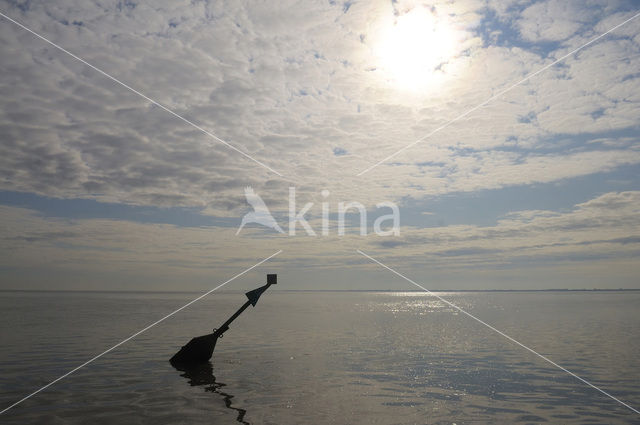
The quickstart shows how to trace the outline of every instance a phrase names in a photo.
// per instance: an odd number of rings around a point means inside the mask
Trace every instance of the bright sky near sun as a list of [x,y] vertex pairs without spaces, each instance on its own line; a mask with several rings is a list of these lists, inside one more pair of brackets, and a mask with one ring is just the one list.
[[[283,249],[268,265],[282,276],[282,289],[318,289],[407,288],[405,284],[355,252],[358,248],[433,289],[462,288],[637,287],[640,273],[640,122],[640,18],[634,2],[543,0],[523,3],[514,1],[304,1],[300,2],[216,1],[0,1],[0,11],[179,115],[184,121],[0,16],[0,217],[0,289],[204,289]],[[368,235],[362,237],[354,227],[339,237],[336,224],[339,202],[360,202],[368,208]],[[242,217],[251,210],[244,195],[247,186],[260,196],[285,232],[250,223],[236,236]],[[371,235],[379,202],[394,202],[400,207],[400,236]],[[318,235],[309,237],[300,227],[295,237],[287,235],[290,187],[296,187],[297,213],[310,201],[307,219]],[[331,213],[328,235],[320,234],[323,201]],[[579,48],[578,52],[522,82],[524,78]],[[583,48],[589,41],[628,20],[625,24]]]
[[381,68],[389,74],[389,82],[409,92],[422,92],[435,86],[439,77],[443,75],[438,68],[445,64],[459,52],[455,51],[461,47],[458,41],[462,36],[456,32],[446,17],[438,17],[426,7],[417,7],[399,16],[388,15],[383,22],[374,42],[373,50]]

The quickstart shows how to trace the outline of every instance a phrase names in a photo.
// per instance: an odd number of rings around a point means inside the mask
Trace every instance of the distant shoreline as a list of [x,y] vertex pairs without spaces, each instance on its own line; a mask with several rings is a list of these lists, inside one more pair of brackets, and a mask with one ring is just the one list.
[[[640,288],[628,288],[606,289],[601,288],[587,289],[568,289],[563,289],[434,289],[429,291],[435,293],[448,293],[452,292],[469,293],[514,293],[537,292],[614,292],[640,292]],[[155,290],[62,290],[30,289],[0,289],[0,293],[109,293],[113,293],[158,294],[162,293],[171,294],[202,294],[206,289],[199,291],[195,290],[183,291]],[[393,293],[413,293],[420,294],[428,292],[422,290],[406,289],[408,290],[392,289],[274,289],[270,291],[283,293],[288,292],[338,292]],[[247,290],[235,289],[220,289],[217,293],[243,293]]]

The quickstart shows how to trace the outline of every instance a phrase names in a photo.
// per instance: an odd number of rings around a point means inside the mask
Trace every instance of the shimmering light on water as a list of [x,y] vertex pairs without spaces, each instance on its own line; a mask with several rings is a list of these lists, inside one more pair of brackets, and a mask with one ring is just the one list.
[[[504,339],[428,294],[371,292],[335,293],[272,292],[236,321],[217,347],[212,367],[188,372],[174,370],[166,360],[192,336],[203,334],[226,319],[244,300],[241,293],[216,293],[6,413],[2,423],[208,423],[436,423],[639,423],[640,418],[629,410]],[[639,313],[640,293],[446,293],[438,294],[527,344],[635,407],[640,406]],[[0,400],[6,406],[181,305],[195,294],[49,293],[0,293],[0,306],[3,310]]]

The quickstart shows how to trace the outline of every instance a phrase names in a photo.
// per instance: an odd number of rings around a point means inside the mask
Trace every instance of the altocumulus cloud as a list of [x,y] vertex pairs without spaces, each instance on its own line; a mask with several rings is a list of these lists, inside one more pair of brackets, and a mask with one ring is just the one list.
[[[557,182],[639,166],[640,158],[638,139],[640,46],[640,20],[632,22],[369,172],[364,179],[355,174],[412,142],[636,13],[632,3],[541,1],[525,5],[514,2],[434,2],[430,11],[440,17],[448,16],[459,33],[459,48],[438,69],[440,84],[424,92],[408,94],[391,85],[373,54],[378,22],[420,6],[407,2],[352,2],[348,8],[334,2],[166,1],[97,2],[93,1],[1,1],[1,11],[282,173],[288,180],[283,180],[7,21],[0,20],[2,62],[0,66],[0,189],[63,198],[88,198],[106,202],[155,207],[194,207],[214,216],[237,217],[245,210],[242,187],[252,185],[278,214],[286,211],[287,186],[297,185],[300,203],[317,198],[321,189],[330,189],[336,200],[358,200],[370,206],[382,200],[407,201],[433,196]],[[520,231],[530,236],[531,224],[515,204],[513,213],[492,229],[473,226],[444,228],[448,236],[427,249],[434,264],[450,255],[496,262],[495,248],[470,243],[468,237],[502,237],[507,251]],[[637,180],[607,194],[594,192],[571,212],[548,211],[534,220],[540,227],[549,213],[558,231],[572,232],[572,226],[585,227],[583,214],[589,202],[619,202],[620,192],[633,193]],[[74,229],[53,221],[59,229],[6,237],[28,245],[57,243],[60,250],[78,235]],[[414,223],[405,230],[406,242],[385,242],[405,262],[415,251],[417,241],[435,240],[434,234]],[[630,220],[627,212],[607,208],[606,220]],[[609,237],[593,235],[595,241],[633,236],[627,228]],[[635,249],[632,242],[618,245],[616,249]],[[158,231],[171,233],[170,226],[155,226]],[[319,242],[308,253],[323,252]],[[635,196],[624,205],[638,205]],[[461,246],[444,246],[451,239]]]

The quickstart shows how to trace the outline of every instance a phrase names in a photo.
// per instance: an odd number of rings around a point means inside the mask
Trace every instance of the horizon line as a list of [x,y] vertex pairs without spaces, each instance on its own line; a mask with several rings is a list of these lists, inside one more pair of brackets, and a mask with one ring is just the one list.
[[[484,288],[482,289],[433,289],[432,292],[635,292],[640,291],[640,288],[557,288],[535,289],[490,289]],[[202,290],[117,290],[66,289],[0,289],[0,293],[5,292],[23,292],[27,293],[48,292],[77,293],[172,293],[176,294],[181,293],[198,293]],[[411,289],[404,290],[398,289],[277,289],[273,288],[271,292],[397,292],[410,292],[423,293],[423,291]],[[226,292],[245,293],[244,289],[226,289],[217,292]]]

